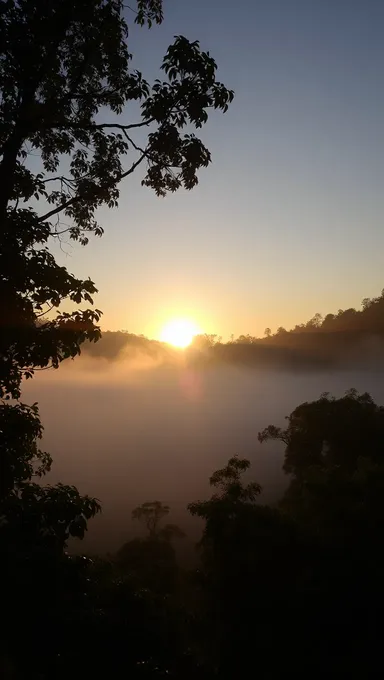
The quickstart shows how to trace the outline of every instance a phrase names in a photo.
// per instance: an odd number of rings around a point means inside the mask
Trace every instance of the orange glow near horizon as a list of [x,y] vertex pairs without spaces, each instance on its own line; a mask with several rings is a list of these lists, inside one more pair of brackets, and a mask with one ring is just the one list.
[[160,335],[160,339],[164,342],[174,345],[175,347],[184,348],[190,345],[195,335],[197,335],[202,332],[193,321],[186,319],[176,319],[167,323],[163,328]]

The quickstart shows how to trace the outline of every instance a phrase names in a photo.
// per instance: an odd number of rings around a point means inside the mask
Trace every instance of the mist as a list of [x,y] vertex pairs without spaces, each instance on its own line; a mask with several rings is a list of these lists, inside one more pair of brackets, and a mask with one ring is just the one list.
[[186,508],[188,502],[207,497],[209,493],[209,475],[235,454],[252,461],[251,476],[263,486],[262,501],[273,502],[278,499],[288,481],[282,470],[283,450],[277,443],[259,445],[257,433],[268,424],[283,425],[285,417],[301,402],[315,399],[326,390],[339,397],[350,387],[369,392],[378,403],[384,403],[383,371],[336,371],[299,373],[220,366],[193,368],[186,366],[181,353],[172,363],[162,363],[143,354],[113,362],[85,357],[63,363],[59,371],[44,371],[24,385],[23,398],[27,403],[38,402],[45,430],[42,447],[53,455],[52,472],[43,480],[48,483],[60,482],[77,485],[81,493],[95,496],[102,501],[103,513],[90,522],[86,539],[77,547],[87,551],[113,551],[139,529],[131,523],[131,509],[144,501],[158,499],[170,505],[172,521],[179,523],[193,540],[199,535],[199,525],[189,515]]

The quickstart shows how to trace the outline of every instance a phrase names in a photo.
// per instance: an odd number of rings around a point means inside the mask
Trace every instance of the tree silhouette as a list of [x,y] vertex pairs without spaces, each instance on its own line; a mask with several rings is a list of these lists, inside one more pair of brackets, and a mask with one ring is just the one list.
[[202,641],[205,654],[213,654],[219,677],[245,677],[247,668],[256,653],[260,669],[268,668],[268,672],[281,670],[278,659],[272,660],[270,652],[270,639],[275,639],[279,624],[276,619],[276,612],[285,606],[291,589],[287,586],[296,567],[295,548],[297,540],[294,529],[288,520],[276,510],[260,504],[259,499],[261,487],[255,482],[244,483],[242,478],[250,468],[250,460],[232,457],[224,468],[216,471],[210,478],[210,483],[216,490],[211,499],[188,504],[188,511],[204,520],[203,536],[199,545],[202,558],[201,588],[203,593],[205,610],[202,626],[207,638],[207,649]]
[[[3,391],[17,397],[22,374],[31,375],[35,367],[58,366],[61,360],[77,354],[84,339],[97,340],[100,311],[91,309],[60,313],[41,324],[35,323],[68,299],[74,304],[91,303],[96,288],[92,280],[76,278],[56,262],[49,248],[49,239],[60,240],[63,233],[85,245],[90,234],[102,235],[103,230],[94,217],[99,206],[116,207],[119,195],[119,183],[141,166],[146,169],[142,182],[161,196],[180,187],[192,189],[198,181],[197,171],[210,163],[210,152],[191,131],[184,133],[183,127],[200,128],[207,122],[209,108],[226,111],[234,94],[216,80],[216,64],[208,53],[201,51],[199,44],[178,36],[168,50],[161,65],[165,80],[157,79],[151,87],[141,73],[130,68],[131,56],[128,45],[128,31],[122,0],[66,0],[45,4],[33,0],[26,2],[7,2],[2,9],[0,20],[1,51],[0,72],[0,182],[2,189],[0,201],[0,278],[1,362],[0,385]],[[162,3],[157,0],[140,0],[135,23],[143,24],[162,21]],[[140,115],[136,121],[127,123],[126,106],[133,102],[140,102]],[[31,150],[41,155],[41,167],[34,169],[27,159]],[[136,130],[147,137],[144,143],[134,140]]]
[[301,524],[304,530],[330,544],[339,565],[355,557],[357,546],[360,546],[360,566],[363,559],[374,560],[376,566],[384,563],[384,556],[379,538],[384,517],[384,407],[376,405],[369,393],[360,394],[355,390],[349,390],[342,398],[336,399],[327,394],[322,395],[319,400],[299,405],[288,418],[288,426],[285,430],[271,425],[259,433],[259,441],[278,440],[285,444],[284,470],[290,475],[291,480],[280,506]]
[[[139,72],[130,69],[131,56],[128,46],[128,31],[122,0],[65,0],[45,5],[33,0],[29,2],[5,2],[0,17],[0,181],[2,189],[0,204],[0,397],[19,399],[22,377],[31,378],[35,369],[57,368],[62,360],[79,354],[82,342],[99,340],[100,310],[79,308],[73,312],[59,312],[60,304],[67,299],[74,305],[91,304],[96,288],[92,280],[76,278],[56,262],[49,248],[52,239],[59,241],[63,233],[85,245],[91,233],[101,235],[102,229],[95,219],[95,212],[101,205],[117,206],[119,183],[141,164],[147,168],[142,182],[161,196],[182,186],[190,190],[197,182],[197,171],[211,161],[209,151],[193,133],[182,133],[185,126],[200,128],[207,121],[209,109],[226,110],[234,94],[216,80],[216,63],[199,45],[179,36],[169,48],[160,67],[166,77],[150,86]],[[39,454],[33,438],[41,435],[38,412],[23,405],[17,409],[4,411],[2,419],[5,430],[1,464],[4,491],[19,483],[18,473],[24,464],[23,483],[31,479],[32,469],[28,461]],[[139,0],[135,22],[141,25],[162,22],[162,3],[158,0]],[[120,117],[127,104],[135,102],[142,104],[138,120],[128,124]],[[138,145],[131,136],[139,129],[146,134],[146,144]],[[40,153],[40,166],[29,162],[29,153]],[[122,166],[131,153],[131,165]]]
[[[49,247],[52,238],[59,241],[63,233],[85,245],[90,233],[101,236],[102,228],[95,219],[96,210],[102,205],[117,206],[120,181],[132,174],[141,163],[147,169],[142,183],[161,195],[181,187],[191,189],[197,182],[197,171],[211,161],[209,151],[193,133],[183,133],[183,127],[200,128],[207,121],[209,109],[226,110],[234,94],[216,80],[216,64],[209,54],[200,50],[199,44],[179,36],[169,48],[160,67],[166,77],[150,86],[139,72],[130,69],[131,56],[128,46],[128,29],[121,0],[63,0],[53,3],[10,1],[4,4],[0,17],[0,182],[2,188],[0,202],[0,397],[19,399],[22,377],[31,378],[35,369],[57,368],[62,360],[77,355],[84,340],[95,341],[100,337],[98,309],[78,309],[73,312],[57,312],[64,299],[75,305],[92,304],[96,287],[90,279],[78,279],[57,263]],[[5,433],[2,464],[4,489],[11,490],[12,476],[25,461],[24,482],[28,480],[32,471],[28,461],[38,454],[32,435],[40,436],[37,411],[21,405],[18,410],[4,410],[3,425],[13,430],[16,417],[19,434]],[[162,22],[162,3],[158,0],[138,0],[135,22],[142,25]],[[119,117],[126,105],[135,102],[142,104],[138,120],[132,123]],[[146,141],[141,147],[132,137],[137,129],[146,132]],[[18,459],[12,462],[12,448],[7,448],[14,435]],[[29,153],[40,153],[40,166],[29,162]],[[28,451],[19,452],[24,440]],[[129,166],[122,165],[132,154]]]
[[[289,331],[272,334],[269,329],[265,329],[264,338],[259,338],[245,333],[236,338],[232,335],[228,342],[224,342],[220,336],[206,334],[195,336],[185,355],[189,363],[237,363],[267,367],[284,367],[298,371],[315,370],[338,365],[367,363],[371,365],[381,361],[383,356],[384,318],[384,298],[381,296],[372,300],[364,299],[361,311],[352,310],[340,310],[338,314],[327,314],[323,319],[318,313],[307,322],[299,324]],[[119,331],[103,333],[103,339],[97,343],[86,343],[82,349],[91,356],[118,359],[123,349],[133,355],[137,349],[153,357],[171,361],[175,354],[169,345],[131,333]]]
[[37,445],[37,440],[41,439],[43,429],[39,417],[37,405],[28,406],[18,403],[13,405],[4,404],[0,410],[0,430],[1,434],[0,447],[1,472],[0,479],[0,502],[12,492],[16,485],[20,485],[29,480],[34,476],[41,477],[50,470],[52,460],[49,454],[40,450]]
[[323,469],[338,467],[350,472],[355,470],[359,458],[363,456],[371,459],[376,463],[383,461],[384,439],[384,407],[376,405],[369,393],[360,394],[352,388],[341,399],[335,399],[325,392],[318,401],[301,403],[288,417],[288,427],[284,429],[273,426],[269,426],[259,433],[258,438],[261,443],[270,440],[280,440],[286,445],[284,471],[293,475],[298,480],[305,480],[314,466]]
[[135,508],[132,512],[132,519],[141,521],[145,526],[148,532],[148,538],[152,540],[157,539],[164,540],[168,542],[175,538],[183,538],[185,535],[183,531],[175,524],[167,524],[163,527],[160,526],[161,520],[169,514],[170,510],[169,506],[165,505],[160,501],[152,501],[150,502],[146,502]]
[[242,482],[241,477],[250,467],[250,460],[242,459],[235,456],[230,459],[225,467],[213,473],[210,479],[210,483],[217,491],[209,500],[190,503],[187,508],[191,514],[204,520],[205,524],[200,545],[203,549],[203,556],[208,562],[212,560],[222,565],[226,563],[230,565],[235,556],[234,545],[238,543],[239,532],[248,526],[248,521],[253,521],[253,515],[257,498],[261,492],[261,488],[257,483],[251,482],[245,486]]
[[[259,435],[259,441],[275,440],[285,443],[284,469],[290,476],[290,484],[280,504],[281,512],[292,519],[307,546],[297,565],[308,582],[303,596],[310,602],[318,622],[313,624],[320,630],[332,617],[335,622],[327,634],[328,660],[351,673],[370,674],[377,663],[377,653],[372,642],[376,637],[375,615],[383,608],[384,594],[382,575],[384,564],[382,533],[384,521],[384,408],[376,404],[368,393],[360,394],[352,388],[342,398],[336,399],[325,393],[316,401],[301,404],[288,416],[288,426],[284,429],[274,426],[267,427]],[[360,629],[359,622],[364,619],[367,623],[365,630]],[[338,634],[342,627],[345,632],[340,639]],[[327,655],[322,663],[326,667]]]
[[[226,111],[234,94],[216,79],[216,63],[208,53],[201,50],[199,44],[178,35],[167,51],[161,65],[162,76],[150,86],[139,71],[132,70],[123,0],[59,0],[48,4],[35,0],[8,0],[1,5],[0,20],[0,398],[19,400],[22,378],[31,378],[35,370],[57,368],[64,359],[78,355],[82,342],[99,340],[100,311],[93,308],[94,281],[76,277],[57,263],[50,244],[55,241],[60,245],[63,235],[86,246],[90,233],[100,237],[104,230],[95,217],[100,206],[115,207],[118,203],[120,182],[140,168],[144,169],[142,184],[162,196],[179,188],[192,189],[198,182],[198,171],[210,163],[210,152],[193,132],[205,125],[210,110]],[[66,485],[43,487],[32,480],[50,470],[51,458],[37,447],[42,430],[37,407],[2,402],[0,406],[0,537],[2,548],[2,584],[8,583],[7,599],[1,599],[10,630],[26,644],[27,636],[11,625],[16,611],[21,612],[31,649],[38,643],[31,629],[50,629],[61,618],[48,594],[60,592],[58,576],[68,561],[63,551],[70,536],[83,537],[89,519],[101,509],[97,501]],[[142,26],[162,22],[162,0],[137,0],[135,22]],[[40,596],[42,619],[31,623]],[[75,311],[61,311],[60,304],[66,300]],[[57,662],[56,643],[52,645],[52,656]],[[16,575],[11,583],[5,576],[6,572]],[[177,532],[167,529],[168,539]],[[34,668],[30,675],[43,675]],[[125,108],[133,104],[131,115]],[[134,121],[133,111],[140,112]]]
[[174,549],[171,543],[173,539],[182,538],[186,535],[177,525],[167,524],[162,528],[161,520],[169,514],[170,508],[159,501],[144,502],[132,511],[132,518],[143,523],[148,533],[144,539],[136,538],[125,543],[119,550],[117,554],[117,563],[124,573],[129,575],[138,588],[148,587],[154,592],[168,593],[173,591],[176,585],[178,568]]
[[194,336],[191,345],[191,349],[203,351],[208,349],[214,347],[216,343],[220,343],[222,338],[215,334],[201,334]]
[[158,536],[159,528],[159,524],[162,519],[169,514],[170,508],[159,501],[154,501],[150,502],[146,502],[132,510],[132,519],[142,521],[148,531],[149,538],[153,538]]

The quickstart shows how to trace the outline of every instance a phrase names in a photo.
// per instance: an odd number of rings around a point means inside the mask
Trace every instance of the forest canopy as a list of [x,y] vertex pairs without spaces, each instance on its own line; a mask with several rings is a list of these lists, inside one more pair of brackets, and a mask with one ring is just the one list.
[[[220,362],[253,364],[269,367],[285,367],[301,370],[338,364],[348,361],[352,363],[374,360],[377,352],[381,357],[384,350],[384,290],[381,295],[373,299],[365,298],[362,302],[361,309],[351,308],[322,316],[317,313],[309,321],[299,324],[289,330],[279,327],[274,334],[268,327],[263,338],[244,334],[225,342],[218,335],[204,334],[196,336],[187,351],[187,358],[193,363]],[[173,361],[179,352],[165,343],[126,331],[107,331],[102,333],[102,339],[96,344],[85,343],[82,348],[86,356],[115,360],[133,357],[142,354],[164,362]]]

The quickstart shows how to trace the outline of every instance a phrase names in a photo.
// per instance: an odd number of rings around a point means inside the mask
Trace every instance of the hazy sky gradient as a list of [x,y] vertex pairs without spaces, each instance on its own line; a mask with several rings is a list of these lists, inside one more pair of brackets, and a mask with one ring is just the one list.
[[238,0],[237,4],[215,0],[165,0],[165,24],[150,31],[132,28],[129,46],[135,57],[134,63],[148,79],[154,78],[167,47],[177,33],[200,41],[203,48],[209,50],[219,64],[219,78],[236,91],[235,101],[226,115],[214,114],[202,134],[214,158],[209,168],[200,173],[200,184],[195,190],[157,199],[150,190],[140,187],[141,174],[123,184],[119,210],[100,212],[105,234],[101,240],[93,239],[87,248],[67,248],[70,256],[59,255],[72,272],[93,277],[100,290],[96,303],[104,312],[103,329],[126,329],[156,338],[164,322],[175,316],[191,316],[204,330],[228,336],[232,333],[262,334],[265,327],[291,326],[315,314],[357,305],[363,297],[379,294],[384,284],[384,234],[383,223],[384,183],[384,0]]

